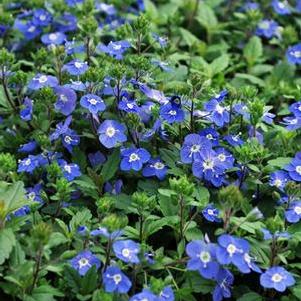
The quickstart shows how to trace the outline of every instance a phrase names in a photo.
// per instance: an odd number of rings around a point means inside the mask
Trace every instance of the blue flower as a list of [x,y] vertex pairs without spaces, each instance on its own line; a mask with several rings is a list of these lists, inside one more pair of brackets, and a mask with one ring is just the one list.
[[156,159],[151,159],[143,169],[142,173],[144,177],[151,177],[155,176],[156,177],[160,180],[163,180],[165,177],[167,173],[167,166],[162,162],[160,158],[154,158]]
[[32,22],[37,26],[47,26],[51,23],[52,19],[52,15],[47,11],[44,9],[36,9],[33,14],[33,17]]
[[265,20],[260,21],[260,22],[257,27],[256,31],[256,35],[265,37],[269,39],[273,37],[273,36],[277,36],[279,32],[279,26],[277,22],[273,20],[263,19]]
[[229,169],[233,167],[234,163],[234,158],[232,154],[230,152],[223,148],[219,148],[215,149],[215,150],[217,157],[217,158],[222,166],[226,169]]
[[26,40],[32,40],[41,34],[42,30],[31,21],[25,22],[21,20],[17,19],[16,20],[14,24],[14,28],[15,28],[21,32]]
[[145,289],[140,293],[136,294],[129,299],[129,301],[157,301],[157,296],[155,295],[150,291],[146,289]]
[[217,248],[216,254],[218,262],[221,264],[228,264],[233,263],[239,270],[244,260],[244,255],[245,253],[249,253],[249,244],[245,239],[237,238],[233,236],[226,234],[222,234],[218,239],[219,246]]
[[294,45],[289,47],[286,52],[286,57],[289,63],[292,64],[301,64],[301,43]]
[[264,273],[260,276],[260,284],[265,288],[271,288],[276,290],[280,292],[285,292],[286,288],[295,284],[295,280],[293,276],[286,270],[283,267],[275,266],[269,269]]
[[166,104],[168,101],[163,92],[161,91],[149,88],[148,86],[144,84],[138,83],[140,91],[146,96],[151,99],[156,101],[161,104]]
[[297,201],[299,202],[294,202],[290,204],[289,208],[286,210],[285,215],[287,221],[291,223],[296,223],[300,221],[301,217],[301,201]]
[[74,110],[76,106],[76,102],[77,96],[75,92],[72,89],[60,86],[59,86],[54,89],[55,93],[57,96],[57,100],[55,104],[55,109],[60,112],[64,115],[67,116],[71,114]]
[[113,243],[113,249],[115,256],[124,262],[128,263],[132,263],[136,264],[140,262],[138,256],[137,256],[140,250],[140,245],[137,243],[131,240],[121,240]]
[[212,146],[210,141],[208,139],[197,134],[190,134],[185,137],[183,146],[182,147],[180,153],[181,157],[181,161],[184,163],[191,163],[197,161],[202,160],[202,152],[206,149],[211,149]]
[[214,124],[221,127],[225,125],[224,124],[228,123],[230,119],[230,116],[228,111],[226,107],[223,106],[219,103],[223,100],[222,96],[218,95],[219,97],[212,98],[211,100],[204,104],[204,107],[207,112],[211,113],[210,116],[210,118]]
[[93,166],[91,167],[95,167],[99,165],[104,163],[106,160],[105,156],[99,151],[98,151],[94,153],[89,153],[88,156],[90,163]]
[[28,143],[24,144],[19,147],[18,152],[25,153],[32,153],[37,147],[38,146],[35,140],[31,140],[33,141],[29,141]]
[[30,201],[34,201],[42,204],[43,202],[43,198],[42,200],[41,195],[42,185],[40,184],[36,184],[35,186],[26,188],[26,196]]
[[73,147],[79,145],[80,141],[80,139],[78,135],[74,130],[68,129],[67,130],[65,133],[63,133],[61,137],[63,146],[71,153],[73,152]]
[[58,86],[59,83],[56,77],[47,75],[39,74],[37,74],[30,82],[28,85],[28,88],[32,90],[38,90],[44,87],[54,87]]
[[136,171],[138,171],[142,169],[144,163],[148,162],[151,156],[150,155],[148,151],[142,148],[128,148],[121,151],[121,155],[122,157],[120,165],[121,170],[126,171],[128,171],[132,169]]
[[119,109],[128,113],[139,113],[140,111],[140,109],[137,104],[135,100],[129,99],[127,97],[123,97],[119,102],[118,105],[118,109]]
[[192,169],[194,177],[195,176],[198,178],[202,179],[203,178],[208,181],[212,182],[214,177],[223,174],[225,167],[220,161],[217,156],[216,152],[210,149],[204,149],[200,154],[200,156],[197,161],[193,162]]
[[77,231],[78,234],[82,236],[86,236],[88,234],[88,230],[87,226],[78,226]]
[[210,141],[211,141],[213,147],[218,146],[219,144],[219,133],[215,130],[212,128],[207,128],[199,132],[199,135],[203,137],[203,136]]
[[20,118],[25,121],[30,121],[32,119],[33,107],[33,101],[27,97],[24,99],[23,106],[23,107],[20,112]]
[[66,39],[66,35],[64,33],[60,32],[53,32],[55,33],[50,33],[42,35],[41,40],[43,44],[48,45],[59,45],[63,44],[63,43]]
[[98,129],[99,139],[102,144],[107,148],[112,148],[126,141],[127,141],[127,137],[124,133],[126,129],[125,126],[121,124],[114,120],[105,120],[99,127]]
[[273,0],[271,4],[275,12],[279,14],[280,15],[286,15],[291,14],[291,11],[288,2],[286,0],[282,1],[277,0]]
[[244,253],[242,257],[240,259],[240,263],[236,265],[240,271],[241,272],[247,274],[247,273],[251,273],[251,271],[258,272],[256,273],[260,273],[262,272],[260,268],[254,263],[253,258],[248,254],[250,253]]
[[170,72],[173,70],[170,66],[169,68],[169,64],[168,62],[164,62],[156,59],[151,59],[151,63],[156,66],[160,68],[162,70],[166,72]]
[[40,164],[38,160],[37,161],[37,156],[29,155],[28,157],[24,159],[19,161],[18,164],[18,172],[27,172],[31,174],[32,174],[35,169],[40,166]]
[[64,85],[65,87],[73,89],[73,90],[82,92],[86,91],[86,87],[87,88],[85,84],[81,81],[76,81],[70,80],[71,83],[66,84]]
[[71,61],[64,65],[62,69],[63,71],[67,71],[70,75],[78,76],[84,74],[88,69],[89,68],[87,63],[82,61],[78,59],[75,59]]
[[260,8],[259,4],[255,2],[253,2],[249,1],[245,3],[243,7],[243,10],[247,11],[252,10],[259,10]]
[[160,117],[164,120],[170,124],[175,123],[180,123],[183,121],[184,121],[185,116],[184,112],[179,105],[176,105],[172,103],[168,103],[163,105],[162,105],[160,109]]
[[301,128],[301,117],[286,117],[284,118],[282,123],[285,125],[287,130],[289,131],[293,131],[298,129]]
[[213,301],[222,301],[224,297],[225,298],[229,298],[231,297],[231,293],[230,288],[234,281],[234,277],[230,271],[226,269],[221,268],[218,273],[216,279],[217,280],[217,284],[213,292]]
[[187,270],[195,270],[199,272],[201,276],[207,279],[215,279],[216,276],[219,270],[219,265],[216,261],[216,256],[215,254],[216,250],[216,246],[212,243],[207,244],[203,241],[199,240],[189,242],[186,247],[186,252],[190,258],[187,264]]
[[116,14],[117,12],[116,8],[113,6],[115,5],[103,3],[96,3],[96,9],[100,11],[100,12],[104,12],[106,14],[111,16]]
[[152,35],[155,40],[159,43],[162,48],[165,48],[166,47],[168,42],[168,38],[167,37],[163,37],[158,35],[155,33],[152,34]]
[[61,122],[56,125],[56,128],[54,132],[49,136],[50,141],[52,141],[56,140],[63,135],[68,134],[66,133],[70,130],[69,127],[72,121],[72,115],[68,116],[64,122]]
[[219,216],[220,212],[219,209],[215,208],[213,204],[209,204],[207,207],[202,210],[202,214],[207,221],[214,222],[221,222],[222,220]]
[[91,231],[91,236],[102,236],[108,239],[113,240],[114,240],[118,238],[123,235],[123,230],[116,230],[110,233],[107,228],[103,227],[99,227],[96,229]]
[[94,94],[87,94],[83,96],[82,96],[80,100],[80,105],[85,108],[89,110],[91,114],[96,114],[105,110],[106,108],[106,106],[103,100],[98,96]]
[[115,292],[120,293],[127,293],[130,289],[132,285],[131,281],[129,279],[118,267],[114,266],[110,266],[104,271],[103,276],[103,282],[105,291],[109,293]]
[[78,43],[74,40],[70,41],[65,41],[64,48],[65,46],[65,51],[67,55],[70,55],[78,53],[83,53],[85,51],[85,47],[82,43]]
[[86,250],[81,252],[75,257],[69,261],[72,267],[76,270],[77,270],[80,275],[83,276],[87,273],[92,266],[96,266],[97,269],[99,269],[101,264],[100,260],[94,255],[93,255],[91,251]]
[[174,301],[175,299],[174,293],[171,287],[172,286],[166,286],[166,288],[165,286],[161,292],[160,292],[158,297],[157,300],[158,301]]
[[116,41],[114,42],[112,41],[106,46],[102,44],[97,46],[97,49],[98,51],[106,53],[120,61],[123,57],[124,52],[129,48],[131,47],[131,45],[128,41],[124,40],[120,41]]
[[294,181],[301,182],[301,152],[298,152],[295,157],[295,158],[292,159],[291,163],[285,166],[284,168],[287,172],[288,170],[289,175]]
[[299,102],[296,102],[291,105],[290,105],[289,109],[291,113],[292,112],[294,115],[295,116],[301,117],[301,101],[297,101]]
[[57,19],[56,20],[54,26],[57,31],[64,32],[75,31],[77,28],[77,18],[73,15],[67,12],[65,13],[64,13]]
[[74,163],[68,164],[65,160],[61,159],[57,161],[62,169],[63,175],[68,181],[71,181],[80,176],[81,176],[81,174],[80,169],[78,165]]
[[240,137],[241,135],[240,133],[236,135],[228,135],[224,136],[224,140],[228,142],[231,146],[235,147],[238,146],[240,146],[245,143],[244,142]]
[[282,190],[286,185],[287,183],[290,179],[289,175],[287,172],[281,170],[273,172],[270,176],[269,184],[272,186],[274,186]]

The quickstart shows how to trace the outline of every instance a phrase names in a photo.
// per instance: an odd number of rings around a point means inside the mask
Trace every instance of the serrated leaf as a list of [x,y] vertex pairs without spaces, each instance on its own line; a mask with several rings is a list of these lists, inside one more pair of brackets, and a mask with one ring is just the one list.
[[104,165],[101,172],[101,176],[103,177],[104,182],[108,181],[112,178],[113,178],[115,174],[118,169],[120,160],[120,154],[119,149],[115,149],[114,151],[109,157],[107,161]]
[[253,36],[246,45],[243,51],[243,54],[249,66],[253,66],[259,59],[262,56],[263,52],[262,43],[260,38],[256,36]]
[[0,265],[4,263],[4,262],[9,256],[12,251],[14,246],[15,246],[16,242],[15,236],[11,228],[5,228],[0,231]]

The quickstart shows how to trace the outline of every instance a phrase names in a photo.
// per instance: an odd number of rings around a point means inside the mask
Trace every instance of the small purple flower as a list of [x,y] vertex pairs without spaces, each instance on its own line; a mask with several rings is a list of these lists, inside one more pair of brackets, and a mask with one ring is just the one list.
[[173,301],[175,300],[175,296],[173,291],[171,287],[172,286],[167,286],[163,288],[163,289],[159,294],[157,301]]
[[236,135],[228,135],[224,136],[224,140],[230,144],[230,145],[234,147],[243,145],[244,143],[244,141],[240,138],[241,134],[240,133]]
[[150,155],[148,151],[142,148],[128,148],[121,151],[121,153],[122,159],[120,165],[121,170],[126,171],[133,170],[138,171],[142,169],[144,163],[148,162],[151,156]]
[[48,45],[59,45],[63,44],[63,43],[66,39],[66,35],[64,33],[60,32],[53,32],[55,33],[51,33],[42,35],[41,40],[43,44]]
[[279,26],[277,22],[273,20],[263,19],[265,20],[260,21],[258,25],[255,33],[256,35],[265,37],[269,39],[273,37],[273,36],[277,36],[279,31]]
[[120,293],[127,293],[130,289],[132,285],[131,281],[129,279],[118,267],[114,266],[110,266],[104,271],[103,276],[103,282],[105,291],[109,293],[115,292]]
[[291,163],[285,166],[284,169],[289,172],[288,173],[289,175],[294,181],[301,182],[301,152],[298,152],[295,157],[295,158],[292,159]]
[[286,210],[285,215],[287,221],[291,223],[296,223],[300,221],[301,217],[301,201],[297,201],[299,202],[294,202],[290,204],[289,208]]
[[102,98],[94,94],[87,94],[83,96],[82,96],[80,100],[80,102],[81,106],[89,110],[91,114],[96,114],[105,110],[106,108],[106,106]]
[[64,115],[67,116],[71,114],[74,110],[76,106],[76,102],[77,96],[75,92],[72,89],[60,86],[59,86],[54,89],[55,93],[57,96],[57,100],[55,104],[55,109],[60,112]]
[[32,119],[33,107],[33,101],[27,97],[24,99],[23,106],[23,107],[20,112],[20,118],[25,121],[30,121]]
[[84,74],[88,69],[89,68],[87,63],[82,61],[78,59],[75,59],[71,61],[64,65],[62,69],[63,71],[67,71],[70,75],[78,76]]
[[96,9],[100,10],[99,11],[104,13],[110,16],[112,16],[116,14],[117,12],[116,8],[113,6],[115,5],[103,3],[96,3]]
[[108,54],[112,57],[116,58],[117,60],[121,60],[123,57],[124,52],[126,52],[129,47],[130,49],[131,45],[128,41],[124,40],[114,42],[112,41],[106,46],[102,44],[97,46],[97,50]]
[[91,167],[95,167],[104,163],[106,160],[105,156],[99,151],[98,151],[94,153],[89,153],[88,156],[90,163],[93,166]]
[[76,132],[74,130],[68,129],[61,137],[63,146],[71,153],[73,152],[73,147],[79,145],[80,141],[80,139]]
[[272,186],[274,186],[280,189],[280,190],[284,189],[284,188],[289,180],[290,180],[289,174],[287,172],[281,170],[273,172],[270,176],[269,184]]
[[83,276],[87,273],[92,266],[96,266],[97,269],[99,269],[101,264],[100,260],[94,255],[93,255],[91,251],[82,251],[75,257],[69,261],[72,267],[76,270],[77,270],[80,275]]
[[279,292],[283,292],[287,289],[286,288],[295,284],[295,280],[293,276],[286,270],[282,267],[276,266],[270,268],[264,273],[260,276],[260,284],[265,288],[269,288],[274,289]]
[[37,74],[30,82],[28,85],[28,88],[32,90],[38,90],[44,87],[50,87],[54,88],[54,87],[58,86],[59,83],[57,78],[56,77],[42,74]]
[[37,161],[37,156],[29,155],[28,157],[24,159],[19,161],[18,168],[17,172],[27,172],[31,174],[32,174],[35,169],[40,166],[38,159]]
[[155,176],[156,177],[160,180],[162,180],[166,177],[167,171],[167,166],[162,162],[160,158],[156,158],[154,159],[150,159],[146,166],[143,169],[142,173],[144,177],[151,177]]
[[131,240],[121,240],[113,243],[113,249],[115,256],[121,260],[126,263],[132,263],[136,264],[140,262],[138,256],[138,254],[140,250],[140,245],[137,243]]
[[86,85],[81,81],[76,81],[70,80],[71,83],[66,84],[64,85],[65,87],[73,89],[75,91],[85,92],[86,90]]
[[33,141],[29,141],[28,143],[24,144],[19,147],[18,152],[25,153],[32,153],[37,147],[38,146],[35,140],[31,140]]
[[231,293],[230,288],[234,281],[234,277],[230,271],[226,269],[222,268],[221,268],[218,273],[216,278],[217,282],[217,284],[213,292],[213,301],[222,301],[224,297],[225,298],[229,298],[231,297]]
[[222,220],[219,216],[220,212],[213,204],[209,204],[207,207],[202,210],[202,214],[207,221],[214,222],[221,222]]
[[75,31],[77,28],[77,18],[73,15],[71,13],[65,12],[57,19],[56,20],[54,26],[55,29],[60,32],[66,32]]
[[291,11],[288,2],[286,0],[282,1],[278,0],[272,0],[272,2],[271,4],[275,12],[280,15],[286,15],[291,14]]
[[63,174],[63,175],[68,181],[72,181],[76,178],[80,176],[81,176],[81,174],[79,166],[77,164],[73,163],[68,164],[65,160],[62,159],[58,160],[58,162],[62,170]]
[[215,279],[216,276],[219,270],[219,265],[216,261],[215,253],[216,251],[216,246],[210,243],[206,244],[204,241],[198,240],[189,243],[186,247],[186,252],[190,258],[187,264],[187,270],[195,270],[199,272],[201,276],[207,279]]
[[158,103],[162,104],[166,104],[168,101],[163,92],[161,91],[149,88],[148,86],[144,84],[138,83],[140,91],[146,96],[151,99],[158,102]]
[[114,240],[118,238],[123,235],[123,230],[116,230],[110,233],[107,228],[103,227],[99,227],[96,229],[91,231],[91,236],[102,236],[113,241]]
[[185,118],[185,114],[181,107],[172,103],[168,103],[160,107],[160,117],[164,120],[170,124],[175,123],[181,123]]
[[168,42],[168,38],[166,37],[159,36],[158,34],[154,33],[152,35],[155,40],[159,43],[162,48],[165,48],[167,46]]
[[205,137],[203,137],[197,134],[190,134],[185,137],[183,146],[182,147],[180,153],[181,157],[181,161],[184,163],[191,163],[200,160],[202,152],[206,149],[211,149],[212,145],[210,141]]
[[26,40],[32,40],[41,34],[42,30],[31,21],[25,22],[17,18],[14,24],[14,28],[15,28],[21,32]]
[[229,122],[230,115],[226,107],[222,106],[219,101],[215,98],[214,98],[209,101],[210,102],[205,103],[204,107],[207,112],[211,113],[210,118],[214,124],[221,127],[225,124]]
[[126,131],[126,127],[123,125],[114,120],[105,120],[99,127],[98,129],[99,139],[102,144],[107,148],[112,148],[117,146],[117,145],[127,141],[127,136],[123,133]]
[[282,120],[284,121],[281,123],[285,125],[287,130],[289,131],[293,131],[298,129],[301,128],[301,117],[286,117]]
[[295,115],[293,116],[301,117],[301,101],[297,101],[299,102],[296,102],[291,105],[290,106],[289,108],[290,112],[291,112]]
[[118,104],[118,109],[119,109],[128,113],[136,113],[136,114],[140,112],[140,109],[135,100],[129,99],[125,97],[124,96]]
[[286,57],[289,63],[292,64],[301,64],[301,43],[294,45],[288,48],[286,52]]
[[55,130],[49,137],[50,141],[52,141],[56,140],[63,135],[68,134],[66,133],[70,130],[69,127],[72,121],[72,117],[73,116],[69,115],[64,122],[61,122],[56,125],[56,129]]
[[249,253],[249,244],[245,239],[237,238],[233,236],[227,234],[223,234],[218,238],[218,242],[219,246],[217,248],[216,254],[218,262],[221,264],[228,264],[233,263],[239,270],[244,261],[244,255],[245,253]]
[[151,63],[156,66],[160,68],[163,71],[167,72],[171,72],[173,69],[170,67],[168,62],[164,62],[156,59],[151,59]]
[[44,9],[36,9],[33,14],[33,20],[32,18],[33,24],[35,24],[37,26],[43,26],[41,27],[47,26],[51,23],[52,19],[52,15],[47,11]]
[[145,288],[142,292],[134,295],[128,300],[131,301],[157,301],[157,296],[155,295],[150,291],[146,289]]
[[219,133],[215,130],[212,128],[207,128],[199,132],[199,135],[203,137],[204,137],[210,141],[211,141],[213,147],[218,146],[219,144]]
[[233,167],[234,163],[234,158],[232,154],[230,152],[223,148],[219,148],[215,149],[217,155],[217,159],[218,159],[220,163],[225,169],[229,169]]
[[106,182],[104,187],[104,191],[113,195],[117,195],[121,193],[122,188],[123,184],[123,182],[120,178],[118,181],[117,179],[113,185],[109,182]]
[[88,233],[88,228],[85,226],[78,226],[77,231],[77,233],[81,236],[86,236]]
[[37,184],[32,187],[30,187],[26,188],[26,197],[31,201],[37,202],[42,204],[43,202],[43,200],[41,196],[42,185],[41,184]]

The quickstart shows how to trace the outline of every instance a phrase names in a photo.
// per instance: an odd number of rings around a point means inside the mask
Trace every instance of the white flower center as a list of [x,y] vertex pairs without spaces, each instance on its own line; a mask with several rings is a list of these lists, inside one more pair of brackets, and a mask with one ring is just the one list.
[[30,192],[28,195],[28,199],[32,201],[35,199],[36,195],[36,193],[34,192]]
[[222,114],[224,112],[225,108],[221,106],[218,104],[217,103],[216,110],[219,114]]
[[215,215],[214,212],[214,210],[210,209],[207,210],[208,215]]
[[272,281],[277,283],[281,281],[282,281],[283,277],[283,276],[278,273],[277,273],[273,275],[271,279]]
[[168,114],[173,116],[177,115],[177,112],[174,110],[170,110]]
[[122,46],[117,44],[118,45],[114,44],[113,43],[112,48],[115,50],[119,50],[123,47]]
[[229,244],[227,247],[227,252],[229,253],[230,257],[233,256],[233,255],[237,250],[236,246],[233,244]]
[[265,30],[265,29],[269,29],[270,25],[271,24],[267,21],[264,21],[259,24],[259,28]]
[[138,160],[141,158],[137,155],[139,154],[133,153],[132,153],[129,158],[129,162],[133,162]]
[[122,278],[123,277],[119,274],[115,274],[113,277],[113,279],[116,285],[117,285],[121,282]]
[[114,127],[108,127],[106,130],[106,135],[111,138],[112,137],[115,135],[116,131]]
[[213,138],[212,134],[207,134],[206,137],[207,139],[212,140]]
[[45,21],[46,20],[46,16],[44,15],[40,15],[39,19],[42,21]]
[[69,173],[71,173],[71,167],[69,165],[65,165],[64,168],[65,171]]
[[192,146],[190,150],[193,154],[194,153],[199,152],[199,151],[201,147],[202,146],[196,144]]
[[64,141],[68,144],[70,144],[72,142],[72,138],[71,137],[67,135],[67,136],[64,137]]
[[32,27],[31,25],[28,29],[28,32],[32,32],[31,33],[35,31],[36,27],[32,25]]
[[296,206],[294,209],[294,211],[297,215],[301,215],[301,207],[300,206]]
[[68,100],[69,99],[65,96],[67,95],[62,94],[60,96],[60,100],[64,102],[65,104]]
[[213,169],[214,165],[213,161],[211,160],[206,160],[203,162],[203,166],[204,170]]
[[300,176],[301,174],[301,165],[300,165],[296,167],[296,171]]
[[160,170],[164,168],[166,166],[161,162],[157,162],[154,164],[154,168],[158,170]]
[[218,159],[222,162],[223,162],[227,159],[226,158],[225,154],[222,153],[218,155]]
[[292,56],[294,56],[296,58],[301,58],[301,51],[293,51],[292,53],[291,51]]
[[52,41],[56,40],[57,38],[57,34],[56,33],[52,33],[49,35],[49,39]]
[[43,75],[38,78],[39,83],[45,83],[47,80],[47,76],[45,75]]
[[78,261],[79,267],[80,269],[88,265],[90,265],[88,259],[84,258],[82,258]]
[[129,257],[131,253],[129,249],[126,248],[122,250],[122,255],[127,258],[128,257]]
[[282,181],[279,179],[277,179],[274,181],[274,185],[277,187],[281,187],[282,185]]
[[31,163],[31,159],[28,159],[23,163],[27,166],[29,166]]
[[84,64],[81,62],[76,62],[75,61],[74,66],[79,69],[80,67],[81,69]]
[[131,103],[127,103],[127,107],[130,109],[133,109],[134,105]]
[[206,251],[202,251],[199,255],[199,257],[202,262],[206,264],[207,263],[211,261],[211,257],[210,253]]
[[93,105],[96,105],[98,101],[96,99],[92,98],[93,99],[89,99],[88,102]]

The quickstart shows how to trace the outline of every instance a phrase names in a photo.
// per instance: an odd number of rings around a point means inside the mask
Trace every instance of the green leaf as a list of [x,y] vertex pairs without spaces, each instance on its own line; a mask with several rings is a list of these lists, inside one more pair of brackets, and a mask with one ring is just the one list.
[[62,297],[65,295],[55,288],[49,285],[43,285],[34,289],[31,296],[26,296],[24,300],[25,301],[53,301],[57,300],[53,297]]
[[104,182],[108,181],[112,178],[113,178],[115,174],[118,169],[120,160],[120,153],[119,149],[115,149],[114,151],[109,157],[107,161],[104,165],[101,172],[101,177],[102,175]]
[[223,71],[228,67],[229,63],[229,56],[226,54],[223,55],[215,59],[210,65],[212,72],[212,77],[217,74]]
[[15,236],[12,230],[13,229],[7,228],[0,230],[0,265],[4,263],[4,262],[9,256],[12,251],[14,246],[15,246],[16,242]]
[[253,36],[249,41],[245,47],[243,51],[243,54],[249,66],[252,66],[259,60],[263,53],[262,43],[260,38],[256,36]]
[[204,3],[200,3],[197,16],[196,19],[202,26],[206,28],[206,30],[210,32],[214,31],[216,28],[218,24],[218,21],[214,12],[212,8]]
[[250,292],[243,295],[243,296],[236,300],[239,301],[263,301],[262,296],[261,296],[254,292]]
[[198,38],[189,31],[183,28],[178,29],[180,30],[180,35],[181,33],[182,37],[186,44],[187,45],[190,47],[195,44],[199,43],[201,41]]
[[269,166],[270,165],[276,167],[283,168],[283,167],[291,162],[292,158],[288,157],[279,157],[276,159],[270,160],[267,162]]
[[265,81],[264,81],[261,79],[255,76],[249,74],[237,73],[235,75],[236,79],[237,78],[246,80],[251,83],[254,84],[259,85],[257,86],[264,87],[266,85]]
[[89,209],[85,208],[80,211],[77,212],[72,218],[70,222],[70,230],[71,232],[75,232],[80,225],[85,225],[87,221],[91,220],[92,219],[92,215]]

